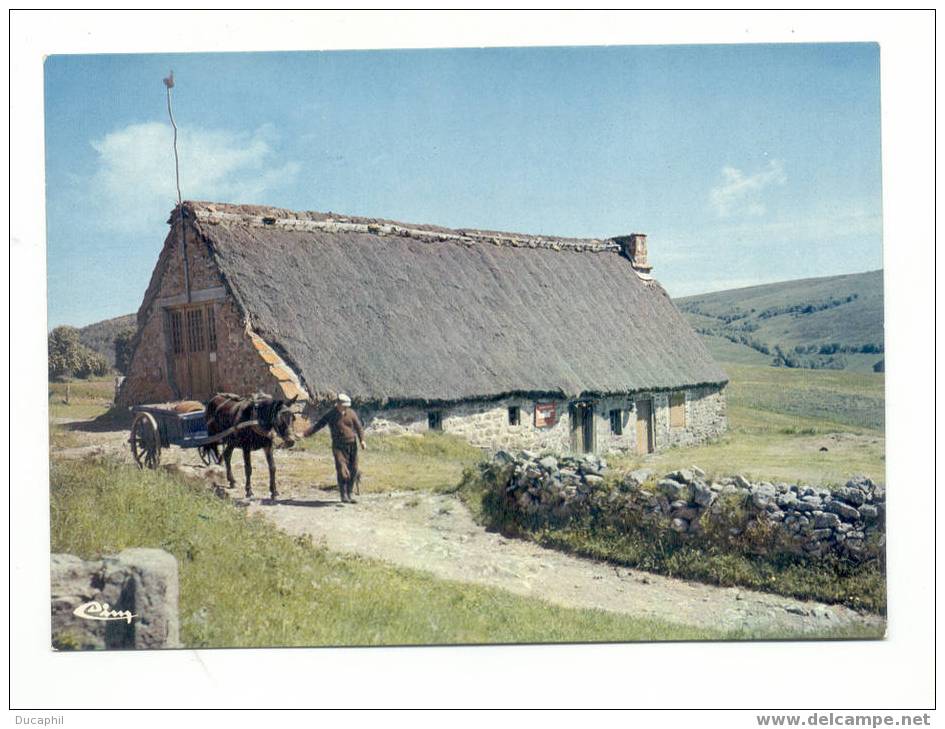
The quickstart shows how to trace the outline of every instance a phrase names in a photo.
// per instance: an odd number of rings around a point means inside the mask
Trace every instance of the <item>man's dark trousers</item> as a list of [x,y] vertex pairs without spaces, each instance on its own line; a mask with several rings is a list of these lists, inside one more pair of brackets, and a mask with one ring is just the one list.
[[358,475],[358,461],[359,447],[356,441],[348,443],[335,443],[332,448],[339,490],[342,501],[351,500],[354,485]]

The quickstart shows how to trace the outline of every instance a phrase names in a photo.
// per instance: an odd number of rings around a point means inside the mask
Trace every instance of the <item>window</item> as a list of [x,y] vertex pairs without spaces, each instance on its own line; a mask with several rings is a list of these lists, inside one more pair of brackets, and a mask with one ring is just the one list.
[[520,410],[519,406],[509,406],[508,409],[508,421],[509,425],[520,425]]
[[622,435],[622,426],[623,412],[619,409],[612,409],[609,414],[610,416],[610,427],[611,433],[618,436]]
[[429,430],[442,431],[442,411],[430,411],[428,414],[428,426]]
[[183,353],[184,349],[182,330],[182,315],[180,311],[167,311],[170,328],[173,352],[175,355]]
[[671,394],[670,399],[670,427],[686,427],[685,393],[680,392]]
[[198,352],[205,351],[205,347],[203,313],[202,309],[191,309],[186,312],[187,317],[188,341],[189,347],[191,352]]

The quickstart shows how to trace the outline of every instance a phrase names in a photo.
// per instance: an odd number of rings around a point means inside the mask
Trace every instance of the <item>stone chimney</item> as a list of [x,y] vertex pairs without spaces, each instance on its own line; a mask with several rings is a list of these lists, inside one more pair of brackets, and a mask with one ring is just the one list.
[[642,273],[648,273],[652,270],[652,266],[648,264],[647,249],[647,238],[646,234],[638,233],[633,233],[628,236],[624,236],[616,237],[614,240],[621,245],[624,254],[630,261],[634,269]]

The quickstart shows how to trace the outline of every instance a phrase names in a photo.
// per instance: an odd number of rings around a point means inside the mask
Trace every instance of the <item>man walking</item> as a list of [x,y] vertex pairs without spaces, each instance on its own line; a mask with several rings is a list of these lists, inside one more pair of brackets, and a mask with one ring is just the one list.
[[361,448],[366,448],[363,427],[357,415],[351,408],[351,399],[344,393],[338,395],[335,406],[324,415],[304,433],[303,437],[309,437],[327,425],[331,433],[332,449],[341,501],[348,503],[355,503],[352,497],[352,492],[359,474],[358,462],[359,444]]

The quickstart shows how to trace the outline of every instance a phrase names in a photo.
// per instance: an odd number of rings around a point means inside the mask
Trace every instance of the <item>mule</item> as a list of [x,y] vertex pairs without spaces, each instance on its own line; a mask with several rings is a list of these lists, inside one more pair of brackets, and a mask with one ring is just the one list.
[[223,459],[225,463],[227,479],[230,488],[235,488],[235,480],[231,467],[232,452],[237,448],[242,449],[245,469],[245,491],[247,499],[252,497],[251,478],[252,473],[251,454],[254,450],[263,450],[268,464],[270,495],[272,500],[277,499],[276,472],[273,454],[274,441],[277,434],[289,448],[295,443],[291,427],[295,415],[290,409],[297,399],[277,400],[267,396],[245,398],[229,393],[219,393],[208,401],[206,408],[207,432],[211,436],[231,430],[220,442],[223,446]]

